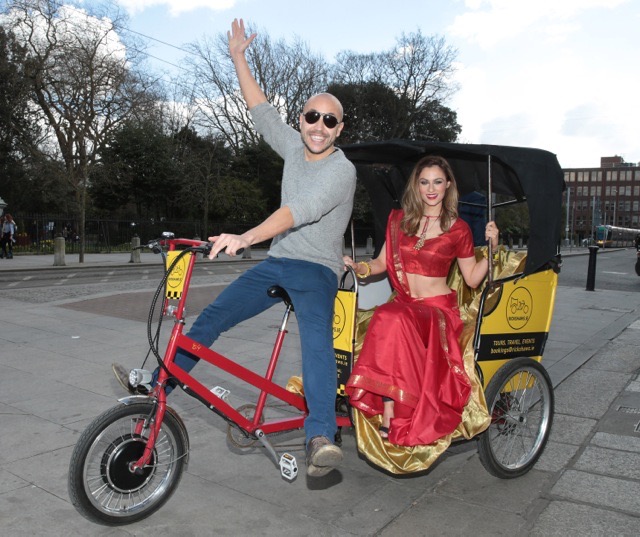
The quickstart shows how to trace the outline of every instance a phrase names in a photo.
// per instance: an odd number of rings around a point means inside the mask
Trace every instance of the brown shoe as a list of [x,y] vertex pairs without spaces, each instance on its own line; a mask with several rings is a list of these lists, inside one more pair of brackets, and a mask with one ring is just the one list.
[[320,477],[325,475],[337,467],[343,459],[343,454],[341,449],[335,445],[326,436],[315,436],[308,441],[307,448],[307,455],[306,459],[307,469],[307,475],[314,477]]

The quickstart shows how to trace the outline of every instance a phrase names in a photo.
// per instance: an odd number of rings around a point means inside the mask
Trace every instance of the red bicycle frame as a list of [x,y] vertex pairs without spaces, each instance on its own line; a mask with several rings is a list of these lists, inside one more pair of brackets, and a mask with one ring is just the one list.
[[[266,372],[263,376],[206,347],[183,334],[185,307],[197,253],[208,254],[212,244],[188,239],[169,239],[158,242],[160,246],[168,247],[169,252],[181,247],[187,247],[189,258],[183,278],[184,285],[176,308],[172,312],[175,322],[163,359],[163,365],[160,369],[157,383],[152,394],[157,402],[155,413],[150,419],[150,433],[145,450],[141,458],[133,465],[133,469],[142,468],[149,463],[166,409],[166,395],[164,387],[169,379],[174,379],[189,393],[248,435],[260,439],[264,444],[263,434],[278,433],[303,428],[307,412],[305,398],[288,390],[272,381],[287,330],[287,325],[292,308],[291,303],[287,305],[281,325],[278,331]],[[253,418],[249,419],[175,363],[174,359],[178,349],[183,349],[215,367],[260,390]],[[263,414],[268,394],[301,412],[297,415],[292,417],[263,420]],[[337,423],[339,427],[351,425],[350,417],[337,414]],[[164,297],[163,315],[169,315],[169,300]]]

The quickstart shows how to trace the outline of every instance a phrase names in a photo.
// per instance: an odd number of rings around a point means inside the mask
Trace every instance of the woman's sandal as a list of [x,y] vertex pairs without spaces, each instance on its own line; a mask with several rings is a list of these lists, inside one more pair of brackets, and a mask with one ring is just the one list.
[[380,425],[382,426],[379,427],[379,433],[382,439],[388,439],[389,435],[389,427]]

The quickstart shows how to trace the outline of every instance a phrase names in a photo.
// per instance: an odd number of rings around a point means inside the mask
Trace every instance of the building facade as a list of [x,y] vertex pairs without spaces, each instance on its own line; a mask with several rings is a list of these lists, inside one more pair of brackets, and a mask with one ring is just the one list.
[[627,163],[619,156],[601,158],[600,168],[572,168],[563,170],[567,188],[563,205],[567,209],[566,218],[565,238],[577,242],[594,236],[595,227],[601,225],[614,225],[620,227],[639,229],[640,201],[640,166],[636,163]]

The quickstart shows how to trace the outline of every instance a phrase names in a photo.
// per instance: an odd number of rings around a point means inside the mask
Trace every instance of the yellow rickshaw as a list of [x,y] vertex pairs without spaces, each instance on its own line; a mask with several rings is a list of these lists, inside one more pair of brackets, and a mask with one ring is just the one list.
[[[543,151],[507,147],[396,141],[343,146],[370,194],[376,224],[376,249],[381,248],[388,211],[399,204],[406,177],[417,160],[426,153],[444,155],[453,167],[461,193],[472,213],[484,210],[491,219],[494,209],[525,201],[529,210],[530,233],[526,252],[497,251],[497,261],[485,288],[477,290],[464,289],[453,267],[449,281],[458,291],[461,315],[466,324],[461,343],[465,356],[465,370],[475,385],[460,428],[437,446],[425,448],[426,453],[396,453],[388,445],[393,462],[381,467],[395,473],[417,472],[440,455],[452,440],[478,438],[480,459],[489,472],[501,478],[517,477],[531,469],[546,446],[553,418],[553,390],[547,373],[540,363],[551,323],[560,259],[557,250],[560,235],[562,174],[554,155]],[[243,364],[189,338],[184,332],[190,284],[197,256],[209,254],[213,244],[166,234],[146,246],[162,257],[166,270],[152,298],[147,326],[149,349],[160,369],[155,385],[150,370],[133,369],[128,382],[134,388],[145,387],[146,394],[129,395],[94,419],[80,435],[69,462],[68,490],[72,503],[83,516],[97,523],[115,526],[141,521],[161,508],[176,490],[187,465],[191,449],[186,424],[167,401],[166,385],[169,381],[228,422],[228,442],[241,450],[261,443],[285,481],[295,481],[298,471],[296,459],[291,453],[279,453],[271,439],[285,432],[302,429],[307,411],[305,399],[292,380],[285,387],[277,382],[275,374],[293,304],[284,287],[273,286],[264,291],[277,303],[286,306],[266,368],[260,359]],[[353,346],[355,327],[340,320],[354,320],[358,285],[355,281],[348,297],[337,296],[334,332],[335,339],[347,339],[346,349],[335,352],[343,376],[348,374],[352,357],[359,349]],[[232,404],[231,391],[223,386],[212,387],[175,363],[177,349],[188,350],[207,365],[246,395],[239,406]],[[377,463],[363,442],[371,425],[359,412],[351,412],[338,378],[337,425],[346,427],[355,422],[358,450]],[[162,351],[160,334],[164,319],[172,319],[170,337]],[[358,312],[359,340],[366,325],[366,312]],[[367,291],[360,290],[360,308],[365,307]],[[473,197],[490,200],[488,204],[472,201]],[[383,443],[375,427],[374,441]]]
[[[397,475],[426,469],[455,440],[477,438],[481,463],[490,473],[501,478],[512,478],[526,473],[538,460],[547,442],[552,424],[554,399],[552,384],[541,362],[551,323],[560,263],[561,203],[564,186],[563,173],[554,154],[542,150],[516,147],[393,140],[389,141],[348,145],[341,148],[357,167],[358,177],[370,196],[375,226],[375,257],[384,242],[387,218],[391,209],[399,207],[405,184],[416,162],[425,155],[439,155],[446,158],[453,169],[460,194],[459,213],[472,227],[480,230],[475,256],[486,255],[495,262],[484,286],[475,290],[466,287],[454,263],[449,276],[449,285],[457,290],[460,310],[465,326],[460,342],[464,355],[465,367],[474,387],[461,424],[453,434],[432,446],[399,448],[382,441],[377,433],[380,417],[367,418],[355,410],[353,420],[356,425],[359,451],[373,464]],[[496,252],[485,251],[483,232],[486,221],[494,219],[494,212],[518,203],[527,205],[530,233],[525,249],[512,250],[502,247]],[[383,281],[373,285],[377,298],[367,299],[368,286],[360,286],[356,359],[373,305],[389,298],[390,288]]]

